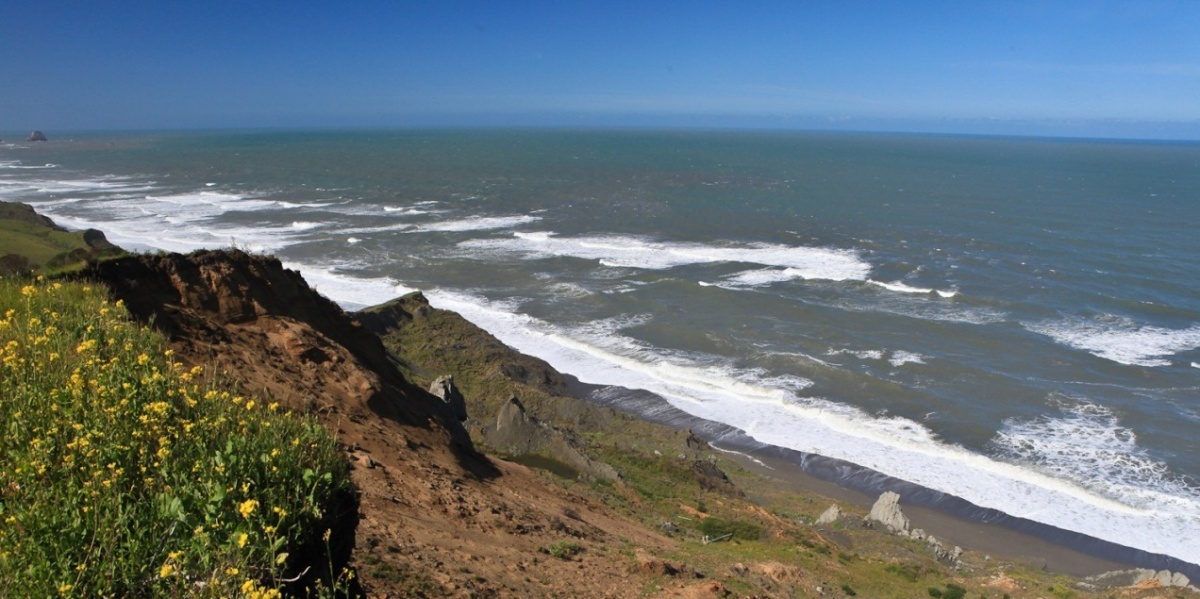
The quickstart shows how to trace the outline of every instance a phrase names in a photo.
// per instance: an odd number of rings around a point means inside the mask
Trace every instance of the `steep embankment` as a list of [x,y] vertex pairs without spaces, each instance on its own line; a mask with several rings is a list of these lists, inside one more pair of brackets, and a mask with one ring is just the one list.
[[[276,259],[229,251],[175,255],[130,257],[94,264],[84,275],[109,285],[135,316],[165,332],[181,360],[226,373],[246,391],[272,398],[293,409],[314,412],[337,436],[354,465],[353,479],[361,493],[358,528],[344,538],[355,547],[354,561],[366,590],[373,596],[451,595],[458,594],[517,596],[573,595],[607,596],[632,594],[641,582],[630,582],[629,560],[612,549],[627,544],[661,551],[669,541],[516,465],[491,460],[476,451],[447,404],[408,382],[398,371],[377,337],[362,329],[339,308],[309,288],[297,273],[284,269]],[[538,551],[581,553],[574,559],[550,558]],[[587,582],[586,591],[577,588],[582,575]]]

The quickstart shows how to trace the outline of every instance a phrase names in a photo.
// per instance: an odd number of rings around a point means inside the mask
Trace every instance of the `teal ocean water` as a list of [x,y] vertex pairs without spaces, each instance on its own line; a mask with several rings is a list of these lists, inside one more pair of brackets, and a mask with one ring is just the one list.
[[322,292],[351,310],[420,288],[435,306],[456,310],[506,342],[590,383],[651,391],[685,412],[738,429],[761,443],[845,460],[1009,515],[1200,564],[1200,239],[1200,144],[831,133],[520,131],[356,131],[52,135],[49,143],[0,145],[0,199],[27,202],[67,227],[96,227],[125,248],[180,251],[230,245],[277,254]]

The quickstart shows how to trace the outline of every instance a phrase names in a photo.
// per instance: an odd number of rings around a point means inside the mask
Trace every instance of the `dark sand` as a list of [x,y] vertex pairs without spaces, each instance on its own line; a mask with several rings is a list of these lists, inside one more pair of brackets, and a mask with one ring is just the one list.
[[[921,529],[935,537],[946,547],[960,546],[964,549],[995,557],[1026,563],[1034,567],[1081,577],[1130,568],[1134,565],[1097,557],[1035,536],[998,525],[967,520],[932,508],[904,504],[902,496],[901,508],[910,521],[911,529]],[[728,453],[745,468],[771,478],[799,493],[820,495],[844,506],[853,505],[868,512],[878,497],[810,475],[792,461],[758,452],[746,453]]]

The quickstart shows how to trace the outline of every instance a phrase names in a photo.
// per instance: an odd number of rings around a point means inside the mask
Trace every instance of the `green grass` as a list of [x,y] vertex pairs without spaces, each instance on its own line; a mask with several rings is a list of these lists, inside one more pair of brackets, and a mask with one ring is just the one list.
[[213,386],[200,368],[187,369],[174,361],[161,336],[130,321],[121,305],[108,303],[104,289],[73,283],[2,279],[0,283],[0,596],[276,596],[284,578],[310,564],[319,569],[334,501],[348,486],[348,468],[328,433],[313,420],[282,413],[276,405]]
[[0,202],[0,275],[11,275],[26,272],[41,272],[47,274],[76,270],[90,259],[123,253],[118,248],[110,246],[105,249],[92,248],[85,240],[85,233],[81,231],[69,232],[55,228],[26,205],[8,202]]

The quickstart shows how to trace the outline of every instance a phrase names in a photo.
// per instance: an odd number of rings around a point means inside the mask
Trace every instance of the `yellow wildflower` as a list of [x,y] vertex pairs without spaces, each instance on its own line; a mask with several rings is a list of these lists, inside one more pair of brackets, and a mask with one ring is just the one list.
[[239,505],[239,512],[242,516],[244,518],[248,519],[256,509],[259,504],[258,500],[250,499],[243,502]]
[[238,537],[237,544],[239,548],[244,548],[248,542],[248,533],[240,533]]
[[161,566],[159,574],[160,578],[166,578],[172,576],[176,570],[172,564],[168,563]]

